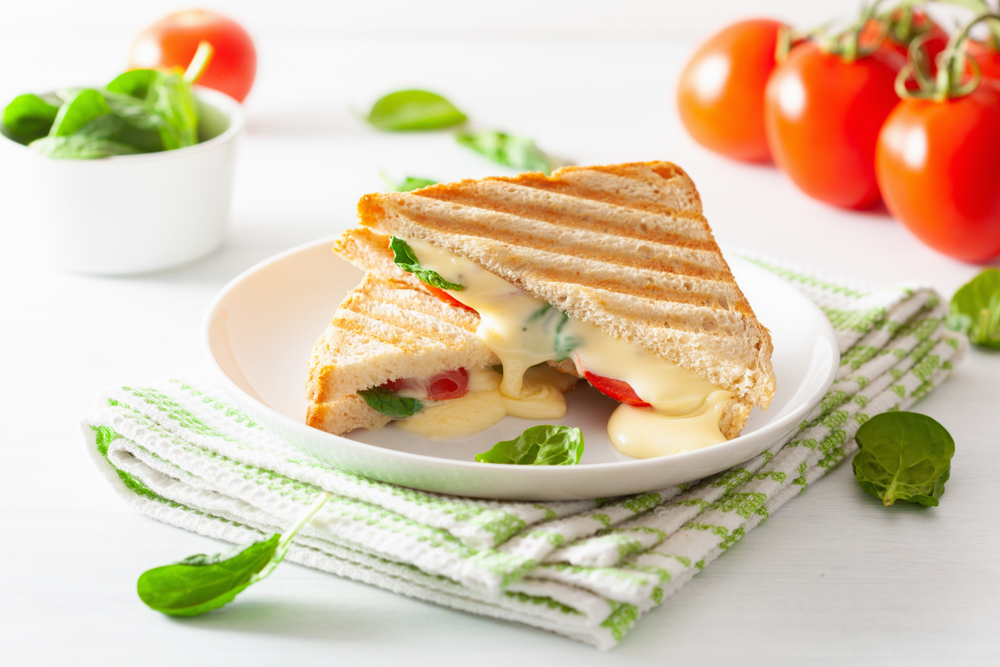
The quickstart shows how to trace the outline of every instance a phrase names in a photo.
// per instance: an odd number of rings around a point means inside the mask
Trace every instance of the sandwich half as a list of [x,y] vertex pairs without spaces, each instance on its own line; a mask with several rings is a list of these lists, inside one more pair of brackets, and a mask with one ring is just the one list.
[[702,212],[700,199],[692,180],[678,167],[666,161],[594,167],[567,167],[546,176],[534,173],[437,185],[410,192],[366,195],[359,203],[360,230],[349,231],[334,249],[359,266],[439,298],[451,309],[468,313],[470,329],[504,367],[500,393],[515,401],[523,390],[524,373],[544,362],[588,380],[595,388],[623,403],[609,421],[609,437],[622,452],[640,458],[669,454],[714,444],[739,435],[754,405],[767,408],[775,389],[769,332],[757,319],[720,252]]
[[[558,419],[566,410],[562,394],[577,382],[577,378],[554,372],[531,374],[541,395],[518,406],[504,400],[498,391],[501,375],[493,368],[501,362],[476,334],[479,318],[475,312],[446,303],[423,288],[420,282],[397,270],[391,260],[387,265],[373,264],[387,273],[399,273],[395,278],[368,271],[360,285],[348,294],[325,331],[313,347],[307,391],[307,424],[337,435],[357,429],[377,429],[396,419],[404,421],[410,430],[437,439],[467,435],[491,426],[508,414]],[[379,256],[371,238],[363,238],[374,259]],[[550,392],[541,383],[545,382],[554,389]]]

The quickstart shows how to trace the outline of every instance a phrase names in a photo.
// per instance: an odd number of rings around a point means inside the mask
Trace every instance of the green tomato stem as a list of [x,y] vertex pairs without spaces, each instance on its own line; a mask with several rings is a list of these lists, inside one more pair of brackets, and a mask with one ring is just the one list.
[[[981,70],[975,59],[968,59],[966,48],[971,29],[981,22],[989,20],[1000,22],[1000,14],[983,14],[964,26],[960,31],[950,38],[945,50],[940,53],[937,58],[938,69],[935,81],[931,82],[923,70],[921,64],[922,54],[919,49],[923,42],[919,37],[911,45],[908,63],[898,74],[895,83],[895,89],[901,99],[925,99],[939,102],[968,95],[977,89],[981,80]],[[908,90],[905,84],[912,74],[920,87],[915,91]],[[972,76],[969,81],[961,83],[968,64],[972,70]]]
[[[878,49],[888,32],[889,27],[886,21],[877,18],[877,9],[883,0],[874,0],[870,4],[866,5],[857,19],[851,26],[836,34],[824,36],[819,39],[820,49],[825,53],[837,55],[846,62],[851,62],[869,55]],[[860,36],[869,20],[877,20],[880,28],[879,35],[867,46],[863,47],[860,43]]]
[[[967,61],[966,54],[966,45],[972,28],[979,23],[992,19],[1000,20],[1000,15],[988,13],[977,17],[966,25],[950,39],[945,50],[940,56],[939,66],[934,99],[940,101],[969,94],[978,87],[981,77],[980,70],[975,60]],[[967,84],[961,86],[961,79],[965,71],[966,62],[972,63],[973,77]]]
[[204,73],[214,56],[214,49],[210,43],[203,40],[199,44],[195,53],[183,76],[184,81],[190,85],[195,83]]

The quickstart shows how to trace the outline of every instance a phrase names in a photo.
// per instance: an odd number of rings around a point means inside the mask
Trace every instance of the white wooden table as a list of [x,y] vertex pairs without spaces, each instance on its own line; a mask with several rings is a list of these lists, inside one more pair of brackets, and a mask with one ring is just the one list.
[[[351,114],[385,92],[414,85],[445,93],[479,124],[534,136],[543,148],[583,164],[669,158],[683,166],[699,186],[708,218],[721,242],[741,245],[875,285],[906,281],[927,281],[947,297],[977,270],[926,250],[882,211],[848,214],[805,199],[775,169],[730,163],[699,148],[682,132],[674,107],[673,82],[693,42],[639,37],[540,39],[277,35],[259,41],[261,65],[237,175],[231,233],[224,249],[198,264],[152,276],[113,279],[61,274],[46,267],[45,248],[35,239],[31,206],[17,205],[12,166],[0,162],[0,403],[3,413],[0,663],[14,665],[338,664],[638,664],[983,665],[1000,663],[1000,526],[993,510],[1000,471],[1000,355],[973,351],[947,384],[915,407],[945,424],[958,444],[951,477],[940,508],[882,507],[858,487],[844,464],[781,510],[649,616],[609,655],[538,630],[465,615],[289,564],[221,612],[178,622],[145,609],[133,591],[141,571],[191,553],[216,549],[219,544],[137,515],[114,497],[84,455],[77,424],[103,386],[150,381],[201,363],[200,321],[211,298],[231,277],[275,252],[352,225],[357,198],[382,186],[377,170],[444,180],[497,173],[497,169],[453,143],[447,134],[390,135],[373,132]],[[2,99],[47,86],[109,79],[123,63],[123,43],[71,37],[43,41],[15,37],[0,41]],[[36,60],[23,55],[41,46],[45,56]]]

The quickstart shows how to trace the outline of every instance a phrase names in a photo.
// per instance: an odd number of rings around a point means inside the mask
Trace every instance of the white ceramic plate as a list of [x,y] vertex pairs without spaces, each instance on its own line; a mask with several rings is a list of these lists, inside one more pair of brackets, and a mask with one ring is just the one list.
[[359,283],[363,273],[330,252],[331,237],[292,249],[250,268],[227,285],[209,309],[204,328],[206,354],[234,402],[273,433],[317,459],[359,475],[423,490],[476,497],[518,500],[551,500],[617,496],[661,488],[717,473],[766,450],[794,428],[830,387],[840,358],[834,333],[826,317],[812,302],[780,278],[739,258],[727,257],[739,283],[760,320],[771,330],[775,350],[773,360],[778,386],[768,413],[756,409],[740,437],[705,449],[656,459],[638,460],[623,456],[611,445],[606,433],[606,421],[617,404],[587,386],[568,394],[569,411],[561,422],[581,427],[585,436],[585,452],[578,466],[523,466],[479,464],[473,456],[539,422],[509,417],[491,429],[459,441],[433,442],[389,426],[377,431],[359,431],[342,438],[305,426],[307,365],[313,343],[321,335],[345,294]]

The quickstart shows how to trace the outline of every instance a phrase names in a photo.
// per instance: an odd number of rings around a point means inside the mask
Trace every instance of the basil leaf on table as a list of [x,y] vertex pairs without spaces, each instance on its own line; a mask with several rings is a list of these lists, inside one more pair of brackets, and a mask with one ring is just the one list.
[[103,95],[95,89],[81,89],[64,102],[57,115],[48,135],[56,138],[74,134],[89,122],[100,116],[110,114],[111,110]]
[[41,96],[32,94],[24,94],[15,98],[4,108],[3,121],[13,138],[23,144],[27,144],[35,139],[47,136],[58,114],[61,103],[58,99],[48,100]]
[[437,184],[438,181],[416,177],[406,176],[403,181],[396,182],[392,181],[384,174],[380,174],[387,187],[387,191],[394,192],[407,192]]
[[859,484],[865,491],[882,499],[885,507],[891,505],[897,500],[904,500],[926,506],[937,506],[950,474],[950,463],[955,451],[954,441],[946,429],[933,419],[922,414],[906,412],[887,412],[872,417],[859,428],[856,435],[859,450],[852,462],[854,473]]
[[175,563],[146,571],[138,578],[137,591],[140,598],[150,608],[172,616],[195,616],[227,604],[249,586],[267,577],[286,555],[291,540],[328,499],[328,494],[322,491],[319,497],[289,531],[282,535],[274,534],[267,540],[237,546],[216,554],[197,554]]
[[432,92],[417,90],[406,90],[388,94],[375,102],[366,119],[372,125],[381,130],[388,131],[404,131],[437,129],[449,127],[464,123],[468,117],[445,98]]
[[374,410],[394,419],[399,419],[410,416],[420,411],[423,407],[421,402],[413,398],[400,396],[392,392],[378,387],[356,392],[362,396],[368,405]]
[[486,130],[477,132],[460,132],[455,134],[456,142],[481,154],[494,162],[522,171],[539,171],[549,175],[556,167],[560,166],[560,161],[538,149],[534,141],[530,139],[493,130]]
[[475,460],[482,463],[527,465],[575,465],[579,463],[584,449],[584,438],[580,429],[561,425],[541,425],[528,428],[514,440],[499,442],[488,451],[476,455]]
[[404,270],[413,274],[426,285],[448,290],[461,291],[465,289],[463,285],[447,281],[434,271],[421,267],[417,258],[411,247],[402,239],[392,236],[390,240],[390,249],[394,250],[394,263]]
[[948,327],[966,334],[972,343],[995,349],[1000,349],[1000,270],[992,268],[982,271],[971,281],[959,289],[952,298]]
[[139,577],[137,591],[140,598],[147,606],[163,613],[176,616],[194,616],[219,607],[233,600],[236,595],[253,583],[252,578],[261,572],[274,556],[279,544],[280,535],[276,534],[266,541],[243,545],[227,551],[212,555],[201,554],[187,558],[177,563],[148,570]]

